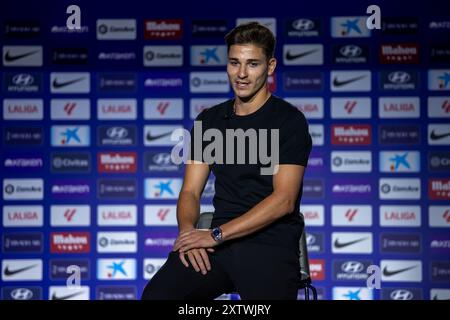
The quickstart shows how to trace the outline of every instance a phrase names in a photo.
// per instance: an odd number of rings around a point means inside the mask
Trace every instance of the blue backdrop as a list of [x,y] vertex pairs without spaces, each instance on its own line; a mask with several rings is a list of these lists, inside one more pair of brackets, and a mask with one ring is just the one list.
[[[178,128],[189,129],[199,111],[232,96],[226,81],[224,34],[241,21],[260,19],[276,32],[278,64],[275,77],[271,79],[271,90],[303,110],[309,122],[314,145],[305,180],[301,209],[306,218],[311,270],[321,299],[450,299],[450,121],[450,10],[449,3],[429,1],[421,3],[348,1],[335,3],[298,1],[256,2],[145,2],[67,1],[27,2],[2,2],[0,12],[2,63],[0,70],[2,115],[1,120],[2,240],[1,263],[1,299],[135,299],[165,259],[177,235],[175,208],[184,168],[170,163],[171,142],[167,134]],[[68,32],[66,7],[75,3],[81,8],[81,30]],[[366,8],[373,3],[381,8],[381,29],[368,30]],[[81,272],[81,289],[67,289],[68,265],[79,265]],[[377,265],[382,288],[367,288],[368,266]],[[215,184],[209,180],[202,199],[202,211],[210,211]]]

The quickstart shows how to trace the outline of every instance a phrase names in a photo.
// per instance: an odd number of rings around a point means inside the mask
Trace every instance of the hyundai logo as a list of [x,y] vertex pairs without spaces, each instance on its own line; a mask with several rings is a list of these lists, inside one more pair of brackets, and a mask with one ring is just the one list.
[[391,72],[388,76],[389,81],[393,83],[404,84],[402,83],[407,83],[411,78],[411,77],[407,72],[401,71],[397,71],[395,72]]
[[33,292],[30,290],[26,288],[17,288],[12,291],[10,295],[15,300],[30,300],[33,296]]
[[127,137],[128,135],[128,130],[122,127],[111,127],[113,128],[109,128],[106,133],[109,138],[114,139],[122,139]]
[[28,74],[17,74],[12,78],[12,82],[16,85],[21,86],[27,86],[31,85],[34,81],[34,77],[32,75]]
[[398,289],[391,292],[390,297],[393,300],[412,300],[413,298],[413,294],[411,291],[404,289]]
[[306,237],[306,241],[307,245],[312,245],[316,242],[316,238],[315,236],[311,234],[307,234]]
[[308,31],[314,28],[314,26],[315,26],[313,21],[308,19],[299,19],[294,21],[293,20],[292,26],[294,29],[304,31]]
[[153,160],[156,164],[161,165],[166,165],[166,166],[171,164],[171,157],[169,153],[159,153],[153,156]]
[[357,273],[363,271],[364,267],[365,266],[361,263],[357,261],[348,261],[344,263],[343,263],[341,267],[341,270],[346,273]]
[[362,52],[362,50],[359,46],[353,45],[346,45],[339,49],[340,54],[346,57],[352,58],[360,56]]

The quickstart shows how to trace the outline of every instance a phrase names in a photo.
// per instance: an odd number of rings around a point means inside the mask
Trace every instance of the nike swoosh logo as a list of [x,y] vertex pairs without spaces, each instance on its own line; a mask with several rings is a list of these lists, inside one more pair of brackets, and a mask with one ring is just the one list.
[[333,80],[333,86],[338,87],[354,82],[359,80],[367,76],[365,75],[361,75],[363,76],[360,76],[346,80],[342,81],[338,80],[336,76]]
[[5,57],[5,61],[8,62],[12,62],[29,56],[34,54],[38,52],[40,50],[35,50],[30,52],[18,55],[10,55],[12,54],[8,51],[6,52]]
[[337,238],[334,243],[335,248],[343,248],[351,245],[362,241],[367,239],[367,237],[358,239],[348,242],[339,242],[339,241]]
[[83,293],[83,291],[79,291],[81,292],[78,292],[71,294],[63,296],[57,296],[56,293],[53,293],[51,299],[52,300],[66,300],[81,294]]
[[291,54],[291,53],[289,50],[286,54],[286,60],[294,60],[308,55],[318,51],[318,49],[312,49],[314,50],[307,51],[297,54]]
[[16,274],[19,273],[26,271],[33,268],[37,266],[37,264],[36,264],[29,266],[18,269],[12,270],[9,269],[9,265],[8,267],[7,265],[4,271],[4,275],[7,276],[11,276]]
[[434,130],[433,129],[430,135],[430,139],[433,140],[439,140],[447,137],[450,136],[450,133],[440,134],[436,134]]
[[148,132],[146,136],[147,141],[151,141],[156,140],[163,137],[170,135],[171,135],[172,132],[165,133],[158,135],[152,136],[150,132]]
[[53,84],[52,84],[54,88],[61,88],[77,82],[81,81],[86,78],[85,77],[81,77],[81,78],[76,79],[64,82],[58,82],[56,78],[54,79]]
[[433,300],[450,300],[450,299],[439,299],[437,295],[436,294],[433,298]]
[[413,266],[409,267],[392,271],[390,271],[386,268],[388,267],[384,267],[383,271],[383,275],[386,276],[392,276],[397,274],[400,273],[410,270],[417,267],[418,266]]

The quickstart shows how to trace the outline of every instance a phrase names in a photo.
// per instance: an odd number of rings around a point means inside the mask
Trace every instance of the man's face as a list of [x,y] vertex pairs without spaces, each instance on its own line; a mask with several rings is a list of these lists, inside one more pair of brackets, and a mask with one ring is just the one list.
[[227,73],[232,87],[236,96],[240,99],[246,101],[251,100],[260,90],[266,86],[267,79],[269,75],[272,75],[275,68],[276,62],[274,58],[268,60],[262,48],[251,44],[233,45],[229,48],[228,56]]

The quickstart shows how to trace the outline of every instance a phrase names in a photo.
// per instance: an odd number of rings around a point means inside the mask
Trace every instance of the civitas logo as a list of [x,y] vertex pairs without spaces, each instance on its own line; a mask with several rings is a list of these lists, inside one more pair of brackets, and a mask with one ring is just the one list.
[[50,253],[90,253],[90,232],[52,232],[50,236],[51,240],[50,247]]

